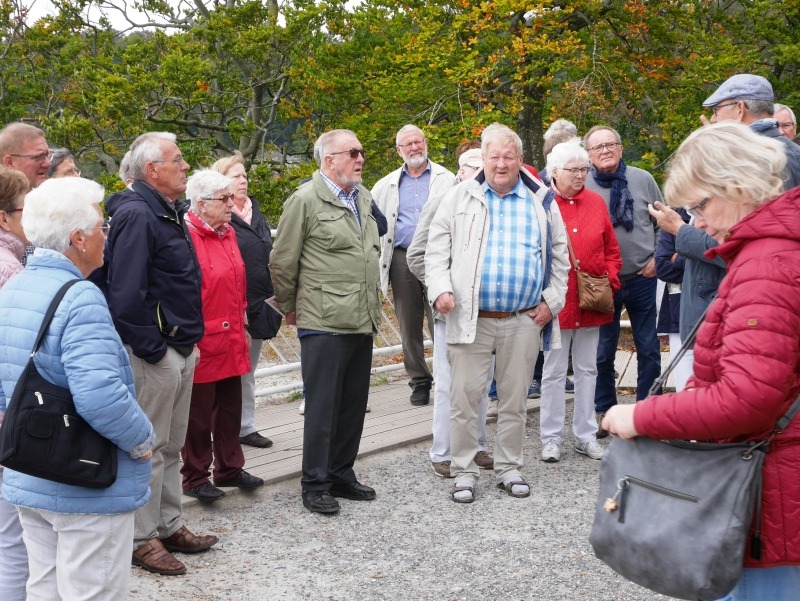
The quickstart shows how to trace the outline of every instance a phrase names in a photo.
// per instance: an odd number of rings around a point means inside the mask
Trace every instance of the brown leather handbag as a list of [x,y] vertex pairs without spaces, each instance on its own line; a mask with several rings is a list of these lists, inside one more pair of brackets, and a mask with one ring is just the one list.
[[588,310],[603,313],[612,313],[614,309],[613,291],[607,274],[600,276],[593,275],[583,271],[580,268],[568,235],[567,234],[568,247],[573,266],[576,274],[577,284],[577,289],[579,300],[579,307],[583,310]]

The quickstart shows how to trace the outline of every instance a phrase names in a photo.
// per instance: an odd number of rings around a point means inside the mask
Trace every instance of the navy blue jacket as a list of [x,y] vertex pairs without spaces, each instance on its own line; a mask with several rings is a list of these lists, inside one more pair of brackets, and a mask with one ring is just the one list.
[[173,204],[145,182],[136,179],[130,188],[110,196],[106,201],[111,227],[108,242],[108,300],[113,320],[123,342],[130,346],[135,355],[150,363],[158,363],[167,352],[167,346],[173,346],[185,355],[204,335],[204,323],[202,314],[200,272],[192,244],[184,224],[185,204],[180,202]]
[[256,202],[253,202],[253,211],[250,225],[236,215],[232,215],[231,224],[236,233],[236,239],[245,266],[247,287],[247,306],[248,331],[252,338],[265,340],[273,338],[277,333],[281,324],[281,316],[264,301],[275,294],[268,267],[273,244],[269,228]]
[[[654,257],[657,278],[668,284],[679,284],[683,282],[686,259],[682,256],[678,255],[673,263],[672,256],[677,252],[675,248],[675,236],[662,229],[659,233]],[[665,286],[656,330],[660,333],[679,333],[680,306],[682,299],[682,293],[669,294],[669,286]],[[682,209],[678,209],[679,213],[685,222],[689,222],[689,215]]]

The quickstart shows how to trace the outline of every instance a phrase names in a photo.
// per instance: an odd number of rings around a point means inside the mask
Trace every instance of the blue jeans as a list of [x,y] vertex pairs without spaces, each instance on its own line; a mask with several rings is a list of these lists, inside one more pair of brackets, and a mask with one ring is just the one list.
[[796,601],[800,587],[800,566],[781,566],[770,568],[744,568],[739,581],[733,591],[718,601]]
[[614,366],[620,330],[620,319],[623,303],[627,309],[637,354],[637,379],[636,400],[645,399],[651,385],[659,377],[661,368],[660,345],[656,328],[656,278],[636,276],[623,282],[622,287],[614,296],[615,309],[613,322],[600,327],[597,361],[597,375],[595,395],[595,411],[599,414],[605,413],[610,407],[617,404]]

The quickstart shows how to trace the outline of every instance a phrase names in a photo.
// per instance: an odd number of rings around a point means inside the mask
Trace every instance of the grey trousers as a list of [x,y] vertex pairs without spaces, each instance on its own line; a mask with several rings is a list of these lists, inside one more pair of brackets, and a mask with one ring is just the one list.
[[413,388],[420,386],[431,387],[433,376],[425,361],[423,329],[425,319],[427,315],[428,329],[433,340],[433,319],[431,307],[427,301],[425,287],[411,272],[408,267],[405,249],[395,248],[392,254],[389,276],[389,280],[392,287],[395,310],[400,329],[405,368],[410,378],[409,385]]

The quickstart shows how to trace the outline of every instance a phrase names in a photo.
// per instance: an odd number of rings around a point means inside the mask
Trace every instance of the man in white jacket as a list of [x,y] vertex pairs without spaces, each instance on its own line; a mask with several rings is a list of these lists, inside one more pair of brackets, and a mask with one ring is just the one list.
[[474,460],[477,450],[478,410],[495,353],[499,402],[494,467],[497,485],[513,497],[528,497],[530,488],[521,475],[527,392],[542,340],[545,349],[561,344],[556,316],[564,305],[569,264],[564,225],[551,191],[523,170],[523,152],[521,138],[505,125],[492,124],[482,132],[483,172],[448,192],[431,223],[425,260],[425,274],[429,298],[438,312],[447,316],[446,325],[447,350],[451,366],[451,472],[456,480],[450,497],[458,503],[472,503],[479,470]]
[[426,139],[422,131],[414,125],[405,125],[396,134],[396,149],[404,162],[402,166],[381,179],[372,189],[372,196],[387,220],[388,230],[381,240],[380,277],[382,293],[386,295],[391,282],[396,314],[399,325],[404,357],[404,364],[410,379],[409,384],[413,391],[410,398],[411,404],[416,406],[429,405],[432,374],[425,361],[424,353],[423,328],[425,316],[427,316],[429,332],[433,338],[433,319],[430,307],[426,301],[425,287],[409,270],[406,258],[407,247],[411,244],[422,211],[429,198],[441,196],[454,185],[456,180],[453,173],[428,159]]

